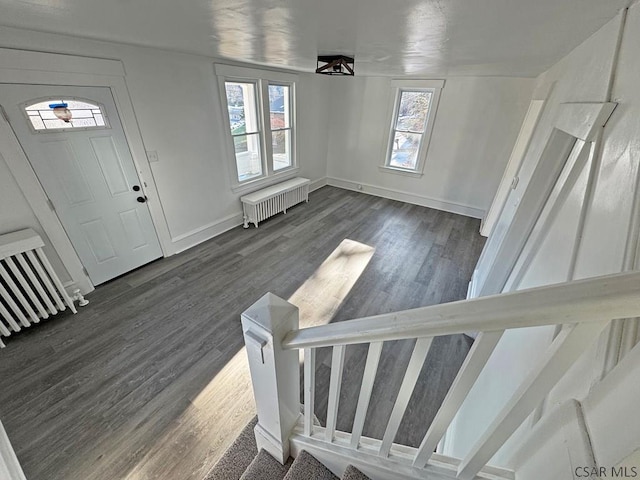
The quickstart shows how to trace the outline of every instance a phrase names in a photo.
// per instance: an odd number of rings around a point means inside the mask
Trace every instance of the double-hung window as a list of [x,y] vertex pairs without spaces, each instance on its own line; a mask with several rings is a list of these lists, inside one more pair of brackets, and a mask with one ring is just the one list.
[[223,107],[225,113],[224,120],[230,134],[230,148],[232,152],[233,170],[232,184],[235,189],[248,184],[254,185],[271,178],[292,174],[297,168],[295,153],[295,75],[222,65],[215,65],[220,84]]
[[392,87],[394,91],[394,100],[392,110],[392,119],[384,166],[381,167],[386,171],[416,175],[422,175],[424,168],[427,151],[432,131],[440,93],[444,82],[437,80],[404,80],[400,81],[392,81]]
[[279,171],[284,169],[291,168],[293,159],[292,152],[293,123],[292,125],[292,86],[288,84],[275,84],[269,83],[268,87],[269,101],[269,117],[271,133],[272,156],[273,162],[273,171]]

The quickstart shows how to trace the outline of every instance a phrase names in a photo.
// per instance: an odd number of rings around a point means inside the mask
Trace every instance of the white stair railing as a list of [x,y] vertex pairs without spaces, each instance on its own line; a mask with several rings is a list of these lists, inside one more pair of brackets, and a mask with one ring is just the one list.
[[[455,478],[465,480],[488,477],[514,478],[513,472],[489,466],[487,463],[612,319],[640,317],[640,272],[630,272],[410,310],[298,330],[298,312],[296,307],[272,294],[267,294],[243,314],[242,319],[258,414],[256,433],[259,448],[265,448],[283,463],[297,444],[303,444],[305,448],[322,459],[331,454],[365,469],[369,465],[387,473],[385,478]],[[565,326],[484,434],[464,459],[455,459],[433,453],[506,329],[559,324]],[[396,444],[394,440],[433,338],[468,331],[480,332],[418,449]],[[382,440],[362,436],[383,342],[400,339],[417,339]],[[345,349],[350,344],[369,344],[352,433],[336,431],[336,425]],[[314,426],[315,350],[321,347],[331,347],[333,351],[326,427]],[[304,351],[304,410],[302,422],[298,425],[300,376],[299,349]],[[336,461],[334,467],[340,470],[340,462]]]

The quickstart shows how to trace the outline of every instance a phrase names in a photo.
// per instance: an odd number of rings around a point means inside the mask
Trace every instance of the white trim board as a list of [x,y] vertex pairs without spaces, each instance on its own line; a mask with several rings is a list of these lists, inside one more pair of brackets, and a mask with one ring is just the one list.
[[481,219],[485,216],[485,211],[475,207],[454,202],[447,201],[401,191],[348,180],[331,177],[327,177],[327,184],[332,186],[376,196],[426,207],[475,218]]
[[[243,215],[241,211],[237,212],[212,222],[203,226],[172,238],[171,240],[177,253],[180,253],[199,244],[209,240],[225,232],[243,224]],[[327,185],[327,178],[325,177],[315,180],[310,183],[310,192]]]
[[7,165],[35,216],[62,262],[73,283],[79,287],[84,295],[94,289],[93,285],[83,270],[83,266],[78,257],[57,216],[52,212],[47,203],[48,199],[16,137],[10,125],[0,115],[0,158],[4,159]]
[[8,437],[1,422],[0,423],[0,477],[4,480],[27,480],[20,465],[17,457],[12,447]]
[[237,212],[205,225],[191,231],[172,238],[172,242],[176,251],[174,253],[180,253],[217,236],[225,232],[243,224],[243,217],[242,212]]
[[[390,480],[417,480],[427,478],[434,480],[452,480],[456,478],[456,469],[461,460],[434,453],[427,465],[422,468],[414,467],[411,462],[417,452],[415,448],[396,444],[392,445],[389,457],[384,459],[378,455],[382,441],[361,436],[359,449],[354,450],[349,447],[350,439],[350,434],[336,430],[334,440],[331,444],[324,441],[325,429],[321,427],[314,427],[314,433],[309,437],[302,435],[302,429],[299,425],[294,428],[290,440],[291,456],[295,458],[304,450],[310,453],[337,476],[341,476],[348,465],[353,465],[371,478],[382,478]],[[513,480],[515,476],[514,472],[508,469],[486,465],[475,479]]]
[[573,136],[586,142],[594,142],[600,127],[604,127],[617,104],[612,102],[604,103],[579,103],[564,103],[560,104],[558,115],[555,123],[555,127]]
[[64,74],[99,75],[117,76],[124,77],[125,73],[124,67],[121,61],[117,60],[88,57],[72,55],[41,52],[4,48],[0,48],[0,66],[4,82],[25,83],[25,72],[31,72],[36,82],[44,72],[48,74],[55,72]]
[[[562,104],[540,157],[536,159],[536,166],[529,181],[520,181],[515,189],[509,192],[508,198],[496,223],[493,234],[489,237],[479,259],[477,269],[477,291],[480,296],[500,293],[504,288],[524,248],[528,238],[536,224],[563,169],[576,142],[583,138],[590,143],[598,138],[597,134],[603,127],[615,107],[615,103],[566,103]],[[572,136],[568,131],[573,132],[581,137]],[[558,122],[562,124],[562,128],[556,128]]]
[[[543,208],[528,237],[504,286],[504,291],[513,291],[519,288],[521,282],[539,251],[550,230],[553,223],[566,201],[576,182],[586,166],[591,165],[595,151],[593,144],[578,139],[575,144]],[[577,244],[581,236],[583,226],[579,223],[576,228],[575,237],[573,241],[572,257],[575,258],[577,254]],[[587,199],[583,198],[580,208],[581,218],[585,217],[582,213],[586,207]],[[569,272],[566,281],[574,280],[573,272]],[[590,184],[593,180],[592,174],[588,180]],[[590,188],[585,188],[585,196],[588,192]]]
[[518,446],[514,449],[506,463],[512,466],[517,473],[519,478],[529,479],[534,478],[560,478],[569,472],[556,470],[571,463],[574,467],[585,467],[590,468],[597,467],[589,437],[581,404],[576,399],[571,399],[556,406],[548,413],[521,439]]
[[[442,90],[445,84],[445,80],[404,80],[393,80],[389,83],[393,93],[389,98],[386,117],[392,120],[389,128],[383,164],[378,167],[382,172],[398,174],[402,171],[404,175],[419,177],[423,175],[426,163]],[[429,91],[431,95],[427,111],[427,118],[421,138],[417,155],[417,162],[413,170],[394,167],[390,165],[400,105],[403,92],[416,90]]]
[[312,192],[321,188],[327,185],[328,185],[328,181],[327,177],[322,177],[322,178],[311,181],[309,188],[309,191]]
[[[164,256],[172,255],[175,251],[155,183],[124,76],[124,68],[120,60],[114,60],[0,48],[0,83],[88,86],[107,87],[111,90],[138,175],[145,186],[144,192],[149,199],[148,205]],[[34,213],[61,259],[69,274],[84,294],[93,290],[93,285],[82,269],[82,265],[56,214],[49,209],[45,193],[9,125],[1,118],[0,123],[0,138],[1,152],[19,187],[24,193]],[[32,65],[39,65],[35,71]]]
[[531,100],[529,108],[526,114],[499,186],[494,198],[485,218],[482,223],[480,230],[481,235],[488,237],[497,221],[511,189],[516,187],[518,179],[517,175],[530,143],[546,100]]

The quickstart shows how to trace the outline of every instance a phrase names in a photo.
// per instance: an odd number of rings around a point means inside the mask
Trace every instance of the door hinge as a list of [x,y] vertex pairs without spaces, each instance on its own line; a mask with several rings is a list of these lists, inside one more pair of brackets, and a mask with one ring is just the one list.
[[3,106],[1,104],[0,106],[0,113],[7,123],[11,123],[10,122],[9,118]]
[[82,267],[82,270],[84,274],[88,277],[89,277],[89,274],[86,268],[84,267]]
[[47,203],[50,209],[55,212],[56,210],[54,205],[50,199],[48,197],[47,199]]

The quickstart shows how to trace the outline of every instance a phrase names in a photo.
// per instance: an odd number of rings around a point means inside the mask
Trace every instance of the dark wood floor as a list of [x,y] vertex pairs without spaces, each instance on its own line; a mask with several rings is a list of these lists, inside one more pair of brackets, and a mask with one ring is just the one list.
[[[98,288],[77,315],[58,317],[10,338],[0,354],[0,416],[29,480],[142,480],[151,479],[200,480],[255,413],[239,321],[240,313],[268,290],[299,305],[303,326],[463,299],[473,269],[483,245],[478,220],[329,187],[312,193],[310,201],[246,231],[239,227],[182,254],[158,261]],[[469,347],[470,339],[461,335],[437,339],[427,360],[407,414],[397,439],[410,444],[418,442]],[[364,434],[380,438],[402,376],[389,373],[407,364],[411,341],[386,343],[368,417],[376,419]],[[350,432],[357,392],[355,379],[362,376],[364,353],[361,345],[348,347],[338,427]],[[319,355],[317,416],[326,416],[326,387],[330,370],[327,355]]]

